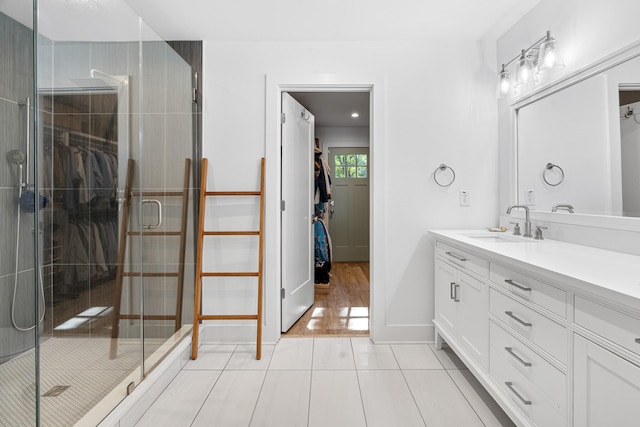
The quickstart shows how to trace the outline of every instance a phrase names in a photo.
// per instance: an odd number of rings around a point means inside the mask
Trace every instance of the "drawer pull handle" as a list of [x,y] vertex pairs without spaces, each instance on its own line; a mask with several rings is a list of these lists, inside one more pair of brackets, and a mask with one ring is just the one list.
[[529,287],[524,286],[517,283],[510,279],[505,279],[505,282],[515,287],[524,291],[530,291],[533,290]]
[[513,386],[512,382],[505,382],[505,385],[512,391],[524,405],[530,405],[533,403],[532,402],[523,398],[513,387]]
[[527,362],[525,361],[516,354],[513,351],[512,347],[505,347],[505,350],[523,365],[528,367],[533,365],[529,362]]
[[454,282],[451,282],[450,285],[450,299],[454,300],[455,302],[459,302],[458,295],[458,291],[459,285]]
[[530,327],[532,324],[528,322],[526,322],[514,315],[512,311],[505,311],[505,314],[518,322],[524,326]]
[[456,254],[452,252],[444,252],[451,257],[452,257],[460,261],[466,261],[467,259],[462,256]]

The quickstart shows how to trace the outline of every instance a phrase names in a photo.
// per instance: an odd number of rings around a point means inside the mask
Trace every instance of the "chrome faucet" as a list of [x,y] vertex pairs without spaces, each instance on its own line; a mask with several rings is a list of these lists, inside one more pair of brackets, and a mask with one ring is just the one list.
[[570,213],[574,213],[574,208],[572,205],[568,204],[557,204],[553,206],[551,212],[555,212],[559,209],[565,209]]
[[515,208],[521,208],[525,210],[525,215],[524,230],[523,237],[528,237],[528,238],[532,237],[531,231],[531,227],[530,214],[529,207],[525,205],[512,205],[507,208],[506,214],[507,212],[508,216],[510,214],[512,209]]

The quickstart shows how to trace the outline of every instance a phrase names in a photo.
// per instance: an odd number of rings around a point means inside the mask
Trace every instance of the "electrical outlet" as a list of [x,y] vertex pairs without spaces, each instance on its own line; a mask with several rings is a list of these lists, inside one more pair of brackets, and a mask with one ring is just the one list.
[[459,205],[462,206],[470,206],[470,192],[466,190],[460,190],[459,197]]
[[524,204],[528,206],[532,206],[535,205],[535,194],[534,190],[525,190],[524,195]]

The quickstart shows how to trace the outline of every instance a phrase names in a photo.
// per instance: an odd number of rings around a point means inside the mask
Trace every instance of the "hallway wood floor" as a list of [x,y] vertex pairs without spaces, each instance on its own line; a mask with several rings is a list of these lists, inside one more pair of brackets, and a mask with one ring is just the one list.
[[302,336],[369,336],[369,304],[370,300],[369,267],[369,262],[334,262],[332,266],[329,293],[315,293],[315,302],[311,307],[291,328],[283,337]]

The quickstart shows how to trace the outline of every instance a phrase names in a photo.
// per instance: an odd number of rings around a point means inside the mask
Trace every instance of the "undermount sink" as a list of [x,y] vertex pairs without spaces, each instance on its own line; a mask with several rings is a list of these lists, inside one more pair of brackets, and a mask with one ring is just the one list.
[[531,238],[524,238],[520,236],[516,236],[509,234],[497,234],[493,233],[491,234],[477,233],[465,235],[467,237],[479,240],[483,242],[498,243],[513,243],[534,242],[538,241]]

